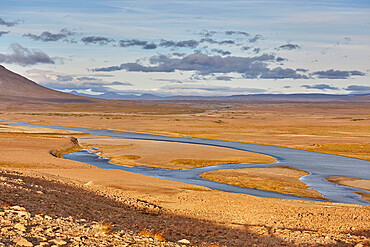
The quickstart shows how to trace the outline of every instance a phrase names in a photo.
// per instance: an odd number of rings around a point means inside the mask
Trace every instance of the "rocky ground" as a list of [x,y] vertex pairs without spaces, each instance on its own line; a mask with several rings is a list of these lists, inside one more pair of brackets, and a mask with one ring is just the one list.
[[[326,246],[364,246],[369,245],[369,230],[361,230],[354,227],[348,231],[327,233],[310,229],[294,229],[276,224],[270,227],[261,225],[237,226],[231,227],[209,221],[179,216],[161,207],[143,200],[121,196],[112,189],[104,191],[103,189],[93,191],[89,185],[81,185],[48,177],[36,176],[31,176],[11,170],[0,170],[0,238],[1,246],[190,246]],[[311,215],[300,215],[305,219]]]
[[[49,187],[45,182],[41,185],[39,180],[24,176],[20,173],[2,170],[0,170],[0,246],[175,246],[179,247],[191,242],[182,238],[178,243],[167,241],[162,234],[152,232],[145,230],[135,232],[115,225],[112,218],[107,218],[106,223],[102,218],[98,221],[94,221],[94,210],[86,209],[87,215],[80,212],[69,211],[67,206],[71,202],[64,201],[62,197],[57,201],[53,200],[61,193],[73,196],[76,192],[65,184],[55,182]],[[145,203],[133,200],[126,203],[131,204],[144,214],[158,214],[159,209]],[[84,208],[87,201],[81,201],[81,198],[76,198],[75,205],[77,209],[80,207]],[[65,204],[59,207],[55,203]],[[13,204],[18,202],[21,206]],[[91,197],[91,193],[86,199]],[[88,215],[87,219],[83,218]]]

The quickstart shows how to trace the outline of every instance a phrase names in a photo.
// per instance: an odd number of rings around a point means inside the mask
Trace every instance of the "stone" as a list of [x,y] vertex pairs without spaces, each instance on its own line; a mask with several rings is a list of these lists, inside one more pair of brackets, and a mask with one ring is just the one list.
[[22,224],[18,223],[14,225],[14,229],[15,228],[21,231],[25,231],[26,229],[26,227]]
[[27,210],[23,207],[17,206],[13,206],[9,208],[15,211],[25,211]]
[[26,239],[25,238],[21,238],[17,241],[16,245],[19,246],[29,247],[33,247],[34,245]]
[[58,239],[53,239],[48,241],[50,242],[48,243],[54,244],[60,246],[65,245],[68,243],[66,241]]
[[93,182],[91,181],[88,182],[83,185],[85,186],[89,186],[93,184]]
[[186,239],[182,239],[178,241],[179,243],[186,244],[190,244],[190,241]]

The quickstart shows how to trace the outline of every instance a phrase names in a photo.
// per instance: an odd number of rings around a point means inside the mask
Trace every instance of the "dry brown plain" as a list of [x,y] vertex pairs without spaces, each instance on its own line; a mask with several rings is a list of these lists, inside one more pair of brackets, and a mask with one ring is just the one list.
[[[49,152],[53,150],[63,150],[72,145],[70,137],[75,136],[85,141],[92,137],[75,133],[23,133],[9,133],[0,133],[0,166],[11,168],[22,168],[22,171],[33,176],[45,176],[51,179],[65,181],[79,185],[87,184],[83,189],[96,191],[114,198],[136,198],[162,207],[169,213],[159,221],[145,223],[143,218],[140,227],[163,232],[168,239],[176,241],[181,238],[189,239],[193,244],[215,244],[231,246],[270,245],[331,245],[346,246],[361,243],[369,246],[370,208],[365,206],[272,199],[214,191],[201,187],[161,180],[121,171],[104,170],[54,157]],[[303,104],[269,105],[226,105],[201,107],[209,109],[202,113],[172,114],[135,114],[90,112],[74,113],[35,112],[3,112],[0,116],[2,120],[23,120],[41,124],[110,129],[186,137],[190,136],[283,146],[343,155],[370,160],[370,108],[363,105],[313,105]],[[233,153],[230,157],[245,158]],[[171,157],[166,160],[171,161],[177,157]],[[200,158],[195,152],[193,158]],[[139,152],[131,155],[141,156]],[[133,229],[139,230],[137,225]]]

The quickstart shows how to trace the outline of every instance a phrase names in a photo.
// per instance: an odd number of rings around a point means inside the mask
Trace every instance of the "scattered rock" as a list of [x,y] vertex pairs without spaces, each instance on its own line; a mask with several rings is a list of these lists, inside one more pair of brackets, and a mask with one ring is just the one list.
[[66,245],[68,243],[66,241],[58,239],[52,239],[54,240],[49,240],[49,243],[54,244],[60,246]]
[[21,231],[25,231],[26,229],[26,227],[22,224],[18,223],[14,225],[14,229],[15,228]]
[[9,208],[15,211],[25,211],[27,210],[23,207],[17,206],[13,206]]
[[186,239],[182,239],[178,241],[179,243],[186,244],[190,244],[190,241]]
[[33,244],[26,239],[24,238],[20,238],[16,243],[17,246],[31,247],[34,246]]
[[93,182],[91,181],[88,182],[83,185],[85,186],[89,186],[93,184]]

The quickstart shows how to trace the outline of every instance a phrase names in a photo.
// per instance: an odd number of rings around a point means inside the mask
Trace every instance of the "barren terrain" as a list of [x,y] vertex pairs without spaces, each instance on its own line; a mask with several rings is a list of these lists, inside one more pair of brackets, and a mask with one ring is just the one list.
[[[214,244],[221,246],[267,246],[290,245],[309,246],[314,244],[348,246],[360,243],[369,244],[369,207],[363,206],[316,202],[262,198],[252,196],[215,191],[203,187],[168,181],[122,171],[101,169],[55,157],[52,151],[74,149],[74,144],[70,133],[38,133],[31,129],[25,133],[9,133],[0,133],[0,142],[1,166],[22,172],[18,173],[2,171],[2,198],[0,203],[21,206],[34,217],[40,211],[52,216],[51,220],[60,218],[59,222],[65,222],[65,217],[72,217],[71,224],[82,219],[87,220],[88,229],[94,229],[105,222],[114,225],[114,230],[105,237],[100,235],[100,240],[89,239],[92,241],[116,242],[118,236],[123,243],[131,241],[152,241],[139,238],[138,234],[147,231],[153,240],[154,232],[158,232],[167,240],[176,242],[184,238],[194,245],[207,246]],[[46,240],[27,237],[28,231],[33,231],[33,227],[27,227],[31,222],[19,222],[27,228],[23,237],[26,241],[36,244],[42,241],[54,241],[55,235],[45,236]],[[61,239],[69,244],[73,243],[77,234],[64,231]],[[2,241],[20,241],[19,230],[15,235]],[[7,229],[12,232],[15,225],[9,225]],[[85,138],[89,137],[73,133],[78,137]],[[10,187],[6,184],[16,184]],[[154,242],[156,246],[161,242]],[[7,212],[6,217],[10,217]]]

